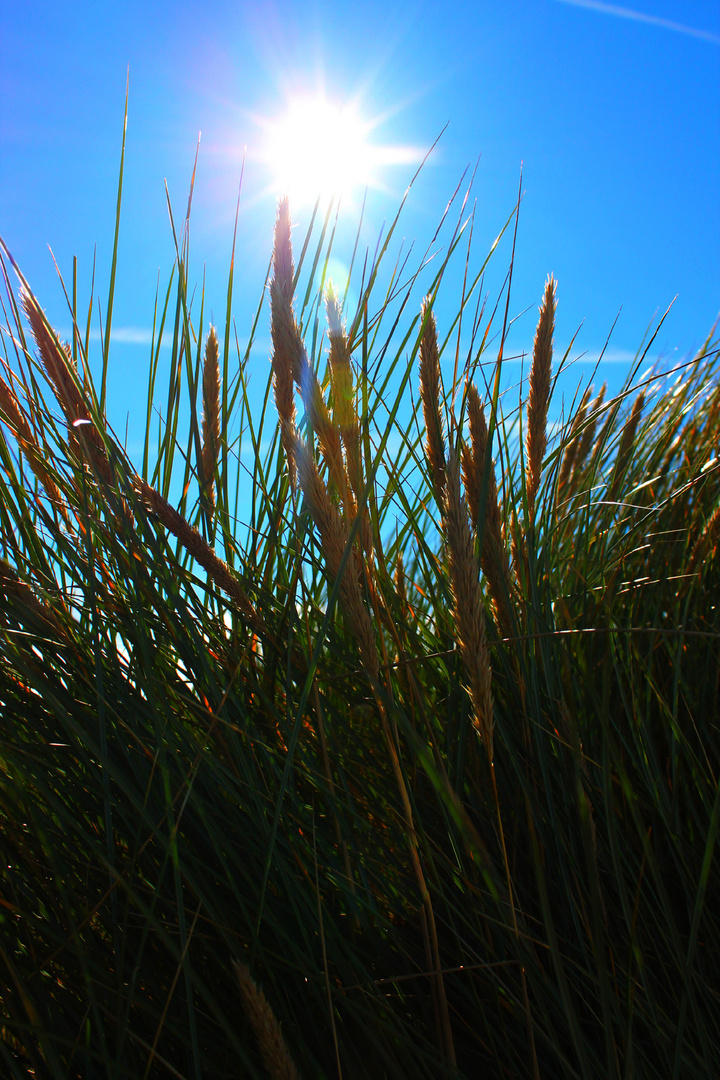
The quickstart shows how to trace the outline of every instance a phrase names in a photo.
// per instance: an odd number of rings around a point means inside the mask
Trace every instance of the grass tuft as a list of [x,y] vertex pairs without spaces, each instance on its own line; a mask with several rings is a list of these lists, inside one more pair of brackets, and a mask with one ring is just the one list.
[[[91,329],[73,324],[73,349],[64,347],[1,240],[4,318],[0,410],[0,1072],[7,1077],[78,1078],[397,1077],[705,1078],[714,1074],[720,1040],[720,870],[716,851],[720,824],[718,342],[712,337],[674,372],[651,371],[610,399],[587,390],[556,432],[551,372],[557,286],[546,282],[526,398],[524,443],[517,442],[517,415],[502,415],[501,366],[487,360],[509,293],[487,303],[480,293],[492,251],[477,264],[461,210],[440,262],[390,261],[397,217],[373,259],[352,258],[356,310],[346,312],[326,273],[334,250],[333,208],[312,218],[295,268],[289,204],[280,201],[275,228],[268,312],[262,295],[248,340],[240,345],[231,322],[234,244],[224,327],[212,328],[190,298],[187,220],[167,287],[156,303],[142,467],[130,460],[104,412],[104,389],[112,351],[109,325],[100,355],[90,355]],[[272,348],[261,405],[250,405],[247,364],[258,327],[270,323]],[[440,367],[446,344],[459,326],[474,328],[463,371],[459,330],[452,395],[445,395]],[[159,342],[166,326],[172,340],[167,386],[160,387]],[[494,368],[488,407],[477,388],[486,363]],[[460,300],[450,303],[453,270],[464,281]]]

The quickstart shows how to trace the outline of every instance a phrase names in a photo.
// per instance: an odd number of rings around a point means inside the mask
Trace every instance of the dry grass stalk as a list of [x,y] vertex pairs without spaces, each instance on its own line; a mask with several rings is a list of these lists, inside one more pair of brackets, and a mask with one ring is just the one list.
[[295,471],[289,450],[291,435],[295,425],[294,382],[301,363],[297,358],[298,334],[292,307],[294,286],[294,267],[290,232],[291,226],[288,199],[279,201],[275,229],[273,260],[273,275],[270,286],[271,298],[271,331],[273,347],[272,366],[276,406],[278,410],[281,438],[288,463],[291,486],[295,488]]
[[[320,477],[313,457],[309,449],[296,432],[293,437],[292,452],[300,485],[321,538],[322,548],[330,575],[333,581],[338,577],[341,562],[349,541],[349,532],[347,524],[331,501],[327,489]],[[361,593],[358,561],[353,550],[341,579],[339,591],[340,605],[349,627],[358,644],[362,661],[369,675],[377,683],[379,676],[379,663],[373,627]]]
[[[330,282],[326,295],[326,306],[330,344],[329,361],[333,400],[333,417],[338,427],[345,453],[345,468],[350,487],[346,501],[346,508],[350,521],[354,518],[355,509],[363,503],[364,487],[360,441],[360,431],[355,401],[352,366],[350,361],[351,349],[342,322],[342,314],[336,290]],[[360,536],[362,548],[368,558],[372,558],[373,543],[367,507],[363,505]]]
[[395,573],[395,580],[396,592],[404,612],[408,609],[408,605],[406,579],[402,552],[398,550]]
[[58,489],[45,466],[42,451],[35,438],[27,418],[12,388],[11,388],[0,375],[0,411],[13,431],[20,447],[23,451],[33,472],[44,488],[52,504],[58,508],[67,521],[68,519],[67,509]]
[[69,442],[73,450],[82,447],[96,472],[106,483],[112,483],[112,475],[103,438],[89,418],[89,409],[84,401],[72,370],[73,364],[70,350],[61,346],[55,334],[50,331],[40,308],[32,294],[23,287],[21,291],[21,301],[38,347],[39,355],[51,386],[66,418],[69,434]]
[[579,406],[572,420],[560,469],[558,483],[562,495],[570,482],[578,458],[581,435],[580,430],[585,422],[591,390],[588,386],[584,393]]
[[272,1080],[299,1080],[300,1075],[293,1061],[282,1034],[281,1026],[263,992],[254,981],[247,966],[234,960],[233,965],[237,977],[244,1006],[257,1040],[264,1066]]
[[354,399],[354,391],[352,369],[350,361],[350,347],[341,320],[341,312],[336,292],[331,283],[328,287],[326,295],[326,302],[330,347],[329,358],[333,399],[333,416],[339,427],[348,460],[348,471],[355,495],[359,498],[358,482],[360,475],[356,460],[359,456],[359,431]]
[[272,364],[276,404],[280,421],[281,438],[289,464],[291,484],[295,487],[295,467],[290,450],[295,428],[294,383],[300,390],[307,416],[318,438],[333,481],[343,498],[347,487],[339,435],[330,418],[317,377],[310,365],[293,311],[294,271],[291,237],[291,225],[288,200],[284,198],[278,203],[273,258],[273,277],[271,283],[271,330],[273,346]]
[[631,458],[634,442],[644,403],[644,392],[641,391],[635,401],[629,417],[623,429],[619,444],[616,458],[607,495],[608,501],[612,502],[617,499],[622,481]]
[[69,369],[73,362],[50,329],[34,296],[24,287],[21,291],[21,302],[34,336],[45,371],[55,394],[70,426],[78,419],[87,417],[87,411],[84,405],[81,394]]
[[160,521],[183,545],[190,554],[206,571],[211,578],[234,600],[252,628],[260,635],[265,635],[264,621],[255,609],[243,588],[233,575],[226,563],[219,559],[200,533],[155,489],[139,475],[134,475],[133,482],[135,490],[145,505]]
[[485,633],[484,610],[466,503],[460,492],[459,464],[455,455],[451,453],[447,463],[446,476],[446,523],[450,576],[454,602],[456,631],[469,681],[469,692],[473,707],[473,724],[484,743],[490,764],[493,759],[493,702],[491,682],[492,677]]
[[15,569],[0,556],[0,595],[4,594],[8,601],[12,596],[31,612],[33,616],[64,636],[65,632],[61,627],[52,609],[35,595],[30,585],[20,579]]
[[720,530],[720,503],[718,503],[701,532],[691,552],[685,573],[690,574],[694,573],[701,559],[705,557],[708,552],[716,547]]
[[215,502],[215,481],[220,443],[220,390],[219,345],[215,328],[211,326],[206,344],[204,361],[202,386],[203,392],[202,449],[202,470],[205,488],[210,505],[214,510]]
[[[512,588],[509,560],[503,536],[502,520],[494,465],[491,460],[485,510],[484,530],[481,557],[481,567],[486,577],[498,624],[506,637],[512,634],[512,620],[510,610],[510,600]],[[488,442],[488,430],[479,393],[474,383],[469,383],[467,390],[468,416],[470,431],[470,447],[464,445],[462,449],[463,479],[472,522],[476,527],[480,517],[480,505]]]
[[533,521],[536,496],[540,481],[543,461],[547,443],[546,425],[550,394],[553,348],[553,338],[556,303],[556,283],[551,274],[546,283],[544,296],[534,342],[527,406],[527,428],[526,445],[527,461],[526,484],[529,523]]
[[422,303],[421,316],[424,328],[420,344],[420,392],[427,435],[426,454],[430,468],[431,479],[437,504],[442,508],[445,502],[446,467],[445,456],[444,430],[440,406],[442,392],[442,385],[435,319],[430,306],[430,299],[426,298]]
[[302,393],[306,414],[317,437],[324,458],[328,466],[330,477],[339,496],[352,512],[354,508],[343,460],[340,434],[329,413],[315,372],[308,366],[302,388]]
[[588,407],[587,412],[588,418],[587,423],[580,437],[573,473],[573,482],[590,453],[594,440],[598,417],[604,400],[607,384],[604,383],[595,399]]

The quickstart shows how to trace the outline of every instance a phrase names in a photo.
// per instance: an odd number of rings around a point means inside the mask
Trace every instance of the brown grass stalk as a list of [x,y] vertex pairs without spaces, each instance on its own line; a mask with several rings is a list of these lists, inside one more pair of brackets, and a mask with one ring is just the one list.
[[615,462],[608,490],[607,500],[611,502],[616,500],[620,491],[620,487],[631,457],[638,425],[640,420],[644,403],[644,392],[640,391],[635,401],[629,417],[625,424],[621,435]]
[[558,484],[561,497],[570,483],[578,459],[581,437],[581,431],[586,419],[591,389],[589,386],[585,391],[572,421],[560,468]]
[[430,299],[426,298],[422,303],[421,316],[424,327],[420,345],[420,393],[427,436],[426,451],[434,494],[439,507],[443,508],[445,501],[446,466],[445,455],[444,427],[440,408],[441,398],[443,393],[435,319],[430,306]]
[[346,501],[346,509],[349,520],[353,520],[357,508],[361,507],[362,518],[360,534],[361,547],[368,559],[372,559],[373,543],[368,510],[362,503],[364,491],[359,422],[356,408],[350,345],[343,326],[338,298],[334,286],[330,282],[326,294],[326,306],[330,347],[329,358],[333,403],[333,417],[338,427],[345,455],[345,469],[350,488]]
[[720,532],[720,502],[715,508],[700,533],[692,549],[685,573],[689,575],[694,574],[697,567],[701,560],[707,556],[708,552],[713,551],[717,545]]
[[66,418],[69,436],[69,444],[75,452],[81,447],[99,477],[108,484],[112,484],[112,475],[104,442],[89,415],[90,411],[77,384],[73,368],[72,354],[67,348],[63,348],[54,332],[50,330],[46,320],[34,296],[24,286],[21,291],[21,301],[38,348],[39,355],[49,382]]
[[[378,691],[380,671],[378,652],[372,623],[360,589],[360,568],[353,552],[340,582],[339,597],[341,610],[358,645],[361,661],[370,679],[396,781],[401,795],[408,832],[411,858],[428,922],[430,956],[434,970],[444,1044],[451,1064],[455,1064],[454,1046],[440,960],[438,939],[431,898],[425,880],[418,852],[418,841],[413,819],[412,809],[385,707]],[[314,459],[307,446],[295,432],[293,440],[292,453],[296,464],[298,480],[320,535],[323,551],[330,576],[333,581],[337,579],[342,558],[349,541],[348,525],[333,504],[317,470]]]
[[[494,766],[493,737],[494,720],[493,715],[492,676],[485,635],[484,614],[466,504],[460,492],[459,463],[451,452],[447,467],[447,502],[446,521],[450,576],[454,602],[455,623],[469,683],[469,691],[473,707],[473,723],[484,745],[487,754],[505,871],[514,932],[519,941],[519,932],[513,894],[509,860],[506,846]],[[539,1080],[539,1073],[525,969],[521,966],[520,970],[522,994],[534,1077]]]
[[546,425],[550,394],[553,348],[553,339],[556,302],[556,283],[551,274],[547,281],[534,341],[532,365],[530,373],[527,415],[526,453],[527,457],[526,487],[529,525],[533,522],[536,496],[539,486],[547,441]]
[[271,332],[273,349],[271,361],[276,405],[279,417],[281,439],[287,459],[291,486],[295,488],[295,471],[289,448],[295,421],[294,381],[299,381],[302,362],[298,357],[298,343],[304,354],[304,348],[299,340],[293,311],[294,275],[294,266],[290,231],[291,224],[288,200],[284,198],[278,204],[274,239],[273,262],[273,275],[270,286],[271,300]]
[[332,479],[342,499],[346,497],[347,486],[339,434],[330,418],[316,374],[310,365],[293,310],[294,280],[294,267],[291,237],[291,225],[288,200],[284,198],[278,203],[273,258],[273,277],[271,283],[271,331],[273,347],[272,362],[276,404],[280,421],[281,440],[288,460],[291,483],[295,487],[295,464],[292,459],[291,448],[295,426],[294,383],[299,388],[307,416],[317,436]]
[[68,521],[68,511],[57,487],[44,464],[43,453],[35,438],[26,415],[12,389],[0,375],[0,412],[10,427],[34,474],[45,490],[51,502]]
[[330,284],[326,294],[326,306],[330,341],[329,361],[333,399],[333,416],[339,428],[346,455],[348,467],[348,475],[356,500],[360,498],[362,491],[362,481],[359,457],[359,429],[354,397],[353,375],[350,360],[350,347],[341,320],[341,313],[335,288]]
[[215,503],[215,476],[217,469],[220,441],[220,390],[219,345],[215,328],[211,326],[206,343],[204,360],[202,386],[203,406],[202,433],[202,470],[205,489],[210,506],[214,509]]
[[245,591],[231,572],[227,564],[218,557],[204,538],[161,494],[139,475],[135,475],[133,479],[134,488],[148,510],[176,537],[195,560],[205,569],[208,574],[225,593],[234,600],[252,628],[261,636],[266,636],[265,622],[255,609]]
[[473,724],[485,747],[489,762],[493,761],[493,703],[491,683],[492,676],[485,632],[484,610],[466,502],[460,491],[459,463],[456,456],[451,453],[446,467],[446,530],[451,584],[454,602],[455,628],[469,682],[468,688],[473,708]]
[[[510,602],[512,587],[509,559],[503,536],[502,517],[500,506],[494,465],[491,460],[485,508],[485,514],[481,560],[481,567],[486,577],[498,624],[504,636],[512,636],[512,625]],[[474,383],[469,383],[467,389],[468,417],[470,432],[470,445],[462,446],[462,473],[471,519],[475,528],[480,519],[480,506],[488,440],[488,430],[479,393]]]
[[247,966],[234,960],[233,965],[239,984],[243,1005],[255,1034],[264,1066],[272,1080],[300,1080],[300,1075],[286,1045],[280,1024],[263,992],[254,981]]
[[[319,475],[312,453],[300,437],[294,432],[291,452],[296,466],[299,483],[320,536],[323,552],[331,578],[334,582],[339,574],[341,562],[349,541],[348,525],[332,502],[325,485]],[[340,582],[339,593],[340,606],[349,628],[356,640],[364,667],[374,682],[379,680],[379,662],[374,632],[368,611],[363,601],[360,586],[359,562],[353,550],[346,566]]]
[[343,460],[340,433],[329,412],[317,377],[313,369],[308,366],[302,388],[302,395],[306,413],[311,426],[317,437],[320,448],[328,467],[331,480],[339,496],[353,517],[354,505]]
[[571,479],[571,487],[575,488],[580,472],[590,453],[594,443],[597,422],[603,403],[608,383],[604,383],[593,402],[587,408],[587,422],[581,435],[573,468],[573,475]]
[[6,601],[13,597],[29,611],[35,618],[51,627],[54,631],[66,637],[66,633],[59,623],[53,610],[33,592],[32,588],[18,576],[17,571],[0,556],[0,595],[4,594]]

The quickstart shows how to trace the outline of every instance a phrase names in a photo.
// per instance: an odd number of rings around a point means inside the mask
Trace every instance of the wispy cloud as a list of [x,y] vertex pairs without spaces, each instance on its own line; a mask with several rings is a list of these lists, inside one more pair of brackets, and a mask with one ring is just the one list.
[[111,342],[133,345],[148,345],[152,343],[152,331],[148,329],[133,327],[119,327],[111,329]]
[[709,31],[701,30],[658,16],[636,11],[626,7],[597,0],[557,0],[557,2],[596,11],[602,14],[661,27],[668,30],[683,34],[716,44],[720,44],[720,35]]
[[[111,332],[111,342],[114,346],[118,344],[133,345],[151,345],[154,337],[150,328],[113,326]],[[57,331],[61,339],[70,341],[72,337],[72,330],[68,327],[60,327]],[[90,330],[90,340],[95,342],[100,340],[100,330],[95,327]],[[162,347],[169,347],[172,341],[172,335],[166,332],[163,337]]]

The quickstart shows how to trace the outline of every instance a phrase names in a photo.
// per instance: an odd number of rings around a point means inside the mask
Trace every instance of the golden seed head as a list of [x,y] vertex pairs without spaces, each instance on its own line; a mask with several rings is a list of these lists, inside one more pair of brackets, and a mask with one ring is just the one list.
[[263,992],[253,979],[247,966],[234,960],[233,965],[238,981],[244,1007],[256,1037],[263,1063],[271,1080],[299,1080],[299,1074],[285,1042],[280,1024]]
[[484,742],[490,763],[493,758],[493,704],[490,661],[486,642],[484,612],[477,565],[465,501],[460,492],[459,463],[456,455],[451,451],[447,464],[446,477],[446,518],[447,540],[451,584],[454,601],[455,628],[468,678],[468,688],[473,708],[473,723]]
[[330,338],[339,337],[343,335],[342,314],[337,289],[331,280],[327,282],[325,300],[328,325]]
[[553,349],[553,339],[556,304],[556,283],[551,274],[546,283],[544,296],[534,342],[527,408],[527,465],[526,482],[529,518],[533,518],[535,500],[540,481],[547,440],[546,424],[550,395]]
[[442,391],[442,385],[435,319],[430,306],[430,301],[428,297],[422,302],[421,315],[424,328],[420,344],[420,392],[427,435],[426,452],[434,493],[439,506],[444,506],[445,472],[445,453],[444,428],[440,406]]

